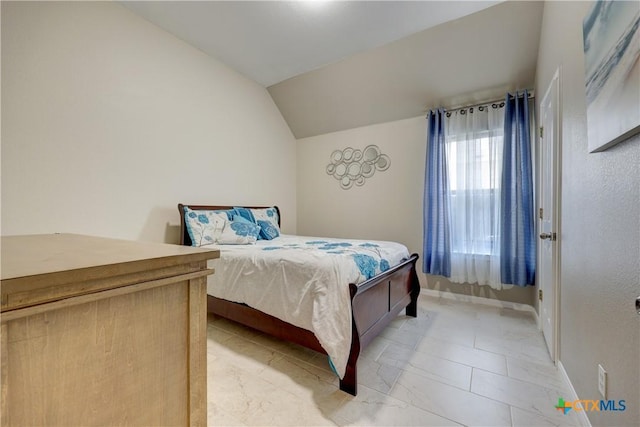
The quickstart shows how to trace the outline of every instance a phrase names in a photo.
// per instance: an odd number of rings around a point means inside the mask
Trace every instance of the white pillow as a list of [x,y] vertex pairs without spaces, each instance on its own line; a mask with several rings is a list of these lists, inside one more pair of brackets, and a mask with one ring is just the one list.
[[199,210],[195,211],[187,207],[184,207],[185,224],[193,246],[200,246],[217,243],[215,242],[222,232],[227,221],[228,223],[228,216],[225,212],[204,210]]

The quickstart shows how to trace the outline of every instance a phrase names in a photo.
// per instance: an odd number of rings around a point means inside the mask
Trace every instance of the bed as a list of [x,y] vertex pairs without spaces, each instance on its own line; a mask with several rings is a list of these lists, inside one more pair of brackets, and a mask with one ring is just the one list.
[[[315,253],[318,246],[326,253],[338,253],[357,249],[371,250],[392,260],[399,256],[393,250],[396,243],[371,241],[332,239],[281,235],[270,241],[259,240],[251,245],[216,245],[221,251],[220,264],[216,265],[216,273],[213,278],[218,290],[209,292],[220,296],[207,295],[207,308],[209,312],[290,342],[298,344],[330,356],[329,363],[340,378],[340,389],[353,395],[357,394],[357,364],[360,353],[403,309],[408,316],[417,317],[417,303],[420,287],[415,267],[419,255],[407,253],[400,260],[387,262],[380,258],[379,270],[365,270],[359,264],[360,272],[356,281],[352,273],[336,276],[345,279],[344,285],[328,283],[328,287],[345,294],[347,307],[320,308],[320,314],[312,317],[325,323],[310,326],[273,308],[281,304],[245,304],[245,299],[230,292],[228,298],[225,289],[240,289],[237,281],[250,276],[246,271],[255,270],[258,278],[271,287],[268,295],[275,295],[282,299],[297,301],[299,297],[288,278],[297,277],[295,272],[287,270],[286,264],[303,265],[307,270],[322,271],[325,258],[338,256],[322,254],[300,259],[298,253],[302,252]],[[280,227],[280,210],[276,207],[252,206],[242,207],[211,205],[194,205],[178,204],[181,218],[180,244],[189,246],[193,245],[188,214],[192,216],[236,209],[250,210],[256,212],[266,210],[275,218]],[[325,335],[346,317],[347,334],[338,335],[347,340],[345,350],[341,352],[328,345]],[[276,256],[282,257],[273,262],[277,271],[273,277],[263,266]],[[273,288],[275,277],[283,277],[281,288]],[[237,290],[242,295],[258,298],[253,291]],[[221,274],[220,266],[224,266],[234,274]],[[383,243],[392,245],[389,253],[386,247],[378,247]],[[323,289],[319,294],[323,296],[332,295]],[[334,366],[332,357],[339,362]],[[343,300],[336,296],[335,301]],[[300,310],[290,309],[294,313]]]

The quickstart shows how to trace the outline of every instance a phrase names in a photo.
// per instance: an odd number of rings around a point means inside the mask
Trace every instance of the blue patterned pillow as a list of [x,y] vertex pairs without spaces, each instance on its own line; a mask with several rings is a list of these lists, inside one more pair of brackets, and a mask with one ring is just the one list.
[[232,221],[227,221],[220,234],[216,239],[216,243],[221,244],[251,244],[255,243],[260,232],[260,227],[257,225],[243,218],[238,218]]
[[250,209],[242,207],[234,207],[230,212],[232,216],[233,217],[229,219],[235,220],[238,218],[243,218],[252,223],[257,224],[252,212]]
[[193,246],[201,246],[216,243],[217,238],[223,230],[225,224],[228,220],[228,216],[226,212],[222,211],[200,210],[193,210],[185,206],[184,208],[185,218],[185,224]]
[[278,224],[279,220],[277,210],[274,208],[267,208],[265,209],[250,209],[256,223],[261,227],[260,238],[267,240],[271,240],[281,235]]

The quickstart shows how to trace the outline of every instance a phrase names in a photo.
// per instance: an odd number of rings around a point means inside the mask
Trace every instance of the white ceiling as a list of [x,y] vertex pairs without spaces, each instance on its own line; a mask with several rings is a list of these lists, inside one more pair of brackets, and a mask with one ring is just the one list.
[[507,90],[531,88],[534,82],[543,2],[514,0],[504,1],[308,1],[121,1],[124,6],[266,87],[296,137],[300,138],[422,115],[431,107],[458,105],[502,97]]
[[369,50],[442,23],[462,17],[503,1],[307,1],[127,1],[121,2],[129,9],[228,65],[253,80],[267,87],[292,77],[338,61],[354,54]]

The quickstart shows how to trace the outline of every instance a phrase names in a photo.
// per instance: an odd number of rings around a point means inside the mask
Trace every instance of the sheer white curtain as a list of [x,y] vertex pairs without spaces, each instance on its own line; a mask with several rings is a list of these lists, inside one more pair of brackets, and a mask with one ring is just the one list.
[[447,112],[446,135],[447,158],[451,207],[451,281],[459,283],[477,283],[499,289],[510,286],[502,285],[500,278],[500,193],[503,145],[504,121],[504,102],[491,105],[461,109]]

